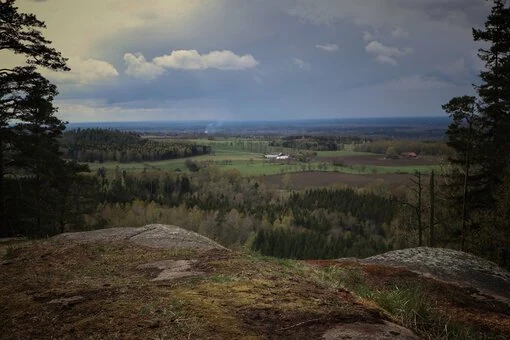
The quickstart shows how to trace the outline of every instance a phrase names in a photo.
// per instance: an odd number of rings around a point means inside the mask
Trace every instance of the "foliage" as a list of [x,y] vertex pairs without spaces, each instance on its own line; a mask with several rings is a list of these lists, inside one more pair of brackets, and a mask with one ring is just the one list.
[[287,148],[302,150],[323,151],[334,151],[343,150],[345,144],[359,143],[366,140],[362,138],[351,136],[302,136],[286,136],[278,139],[274,138],[269,142],[269,146],[275,147],[276,146]]
[[100,169],[97,173],[98,199],[102,203],[96,215],[88,218],[89,227],[116,226],[137,226],[150,223],[160,223],[175,224],[201,233],[229,247],[239,247],[246,244],[269,255],[303,258],[310,256],[320,258],[331,258],[342,254],[361,256],[369,255],[387,249],[384,239],[384,225],[389,224],[396,209],[396,203],[388,198],[349,189],[325,190],[310,190],[283,196],[269,191],[256,178],[243,178],[237,170],[223,172],[211,167],[200,169],[196,172],[188,174],[170,172],[131,174],[118,169],[112,176]]
[[32,14],[19,13],[12,0],[0,1],[0,51],[23,55],[26,65],[0,69],[0,236],[19,233],[44,235],[54,233],[57,225],[62,232],[71,212],[79,214],[77,210],[69,209],[70,191],[79,192],[77,188],[79,180],[77,173],[86,170],[86,167],[61,161],[57,139],[65,128],[65,124],[54,115],[57,110],[53,105],[53,100],[57,93],[56,86],[52,84],[37,71],[37,66],[44,67],[54,71],[67,71],[66,60],[59,52],[49,46],[51,42],[42,37],[41,29],[46,25]]
[[94,128],[96,129],[78,129],[65,132],[61,141],[63,151],[65,157],[76,161],[85,162],[105,162],[109,161],[128,162],[137,162],[156,161],[174,159],[207,154],[211,152],[211,147],[206,145],[198,145],[194,143],[173,141],[172,143],[160,142],[142,137],[136,133],[102,129]]
[[[492,9],[483,29],[473,29],[473,40],[487,42],[487,48],[479,49],[479,57],[486,64],[480,75],[482,83],[475,87],[480,100],[467,96],[454,98],[442,108],[451,115],[452,123],[448,130],[449,145],[453,147],[455,152],[452,162],[457,165],[452,172],[448,188],[451,193],[451,203],[456,209],[462,225],[461,232],[462,247],[483,254],[491,251],[486,242],[479,242],[482,227],[492,224],[492,228],[483,231],[494,236],[501,234],[502,230],[508,227],[505,223],[498,222],[496,216],[499,189],[504,181],[505,173],[510,165],[510,140],[508,136],[510,128],[510,9],[505,0],[494,0]],[[508,263],[508,258],[504,259],[494,259]]]
[[367,143],[359,144],[354,147],[354,150],[358,152],[367,152],[381,154],[388,154],[388,150],[390,150],[389,155],[398,155],[407,152],[414,152],[419,155],[424,156],[422,155],[443,156],[448,155],[452,152],[445,143],[436,141],[419,141],[397,140],[375,140]]

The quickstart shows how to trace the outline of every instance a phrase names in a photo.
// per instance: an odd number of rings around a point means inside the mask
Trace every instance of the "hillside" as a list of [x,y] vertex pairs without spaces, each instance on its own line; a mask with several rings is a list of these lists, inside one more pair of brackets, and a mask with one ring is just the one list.
[[420,337],[441,338],[503,338],[510,333],[510,311],[507,304],[489,299],[479,299],[474,288],[463,288],[400,268],[356,261],[302,261],[280,260],[251,253],[233,252],[200,235],[172,226],[150,225],[142,228],[121,228],[60,235],[44,241],[3,242],[0,246],[1,261],[0,288],[0,333],[4,338],[161,338],[184,339],[208,338],[219,339],[239,338],[254,339],[260,338],[389,339],[415,339]]

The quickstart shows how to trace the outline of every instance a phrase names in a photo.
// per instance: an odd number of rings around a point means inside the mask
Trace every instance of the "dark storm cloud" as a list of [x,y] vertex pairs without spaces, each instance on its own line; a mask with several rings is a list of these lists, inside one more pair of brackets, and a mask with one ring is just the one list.
[[[481,66],[475,57],[477,46],[472,40],[470,27],[482,25],[491,7],[483,0],[288,0],[222,1],[202,2],[187,20],[174,24],[160,18],[157,12],[148,14],[152,19],[105,35],[93,43],[93,58],[109,61],[119,73],[117,82],[62,89],[64,100],[94,100],[95,106],[104,106],[104,113],[112,107],[117,111],[127,110],[135,115],[136,110],[144,110],[144,119],[164,117],[167,108],[169,119],[180,112],[201,112],[218,118],[255,119],[272,119],[361,116],[441,115],[441,105],[452,96],[468,93]],[[202,66],[182,68],[168,59],[177,50],[184,50],[187,56],[201,57],[215,51],[228,51],[230,57],[252,56],[254,61],[234,70]],[[148,67],[154,67],[150,77],[138,78],[125,62],[125,54],[142,55]],[[160,71],[154,62],[163,57],[173,66]]]

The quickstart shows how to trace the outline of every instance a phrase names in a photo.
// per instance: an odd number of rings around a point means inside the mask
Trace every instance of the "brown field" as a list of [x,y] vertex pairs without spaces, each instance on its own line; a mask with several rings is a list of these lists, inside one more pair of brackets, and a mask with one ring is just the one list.
[[364,187],[377,181],[382,181],[386,184],[392,186],[397,186],[407,184],[412,175],[408,174],[368,174],[364,175],[356,174],[349,174],[333,172],[326,172],[314,171],[312,172],[304,172],[292,173],[285,175],[273,175],[264,177],[264,182],[271,188],[281,188],[283,184],[282,180],[284,176],[290,176],[290,186],[295,189],[301,189],[317,187],[327,187],[344,185],[354,187]]
[[404,158],[400,159],[385,159],[384,155],[357,155],[353,156],[322,157],[316,159],[320,161],[337,162],[343,162],[343,164],[347,166],[360,165],[385,166],[412,166],[435,165],[440,164],[442,159],[440,157],[430,156],[425,156],[419,157],[415,159],[408,159]]

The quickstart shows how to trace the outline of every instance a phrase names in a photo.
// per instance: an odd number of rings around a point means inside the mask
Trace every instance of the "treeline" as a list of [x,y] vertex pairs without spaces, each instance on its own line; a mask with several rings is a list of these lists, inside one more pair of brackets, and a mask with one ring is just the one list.
[[[78,230],[83,228],[83,219],[85,214],[94,212],[97,206],[97,199],[96,182],[95,178],[86,174],[88,167],[74,162],[64,161],[55,156],[54,151],[46,154],[46,158],[42,157],[30,158],[31,166],[17,169],[16,175],[7,176],[4,178],[5,202],[6,213],[2,216],[9,227],[9,235],[15,236],[22,235],[29,237],[41,237],[52,235],[70,230]],[[59,146],[55,145],[55,149]]]
[[397,140],[375,140],[375,141],[359,144],[354,147],[354,150],[360,152],[368,152],[382,154],[386,154],[388,150],[392,150],[399,154],[406,152],[414,152],[420,155],[443,156],[447,156],[452,154],[452,150],[444,142],[430,141],[419,141]]
[[[242,177],[237,170],[221,171],[214,167],[207,167],[190,174],[170,172],[161,173],[149,172],[133,174],[118,170],[109,175],[102,168],[97,171],[97,199],[101,208],[95,213],[88,216],[88,228],[134,225],[157,222],[175,224],[201,233],[228,247],[248,246],[267,255],[298,258],[328,258],[343,254],[361,256],[374,254],[381,249],[392,248],[384,240],[385,231],[396,213],[398,206],[395,200],[373,194],[347,189],[329,190],[323,189],[311,190],[284,195],[269,191],[259,179]],[[306,242],[308,248],[313,249],[313,253],[301,249],[302,242]],[[281,241],[282,247],[274,246]]]
[[211,153],[211,147],[207,145],[199,145],[192,143],[179,141],[171,142],[160,142],[143,138],[137,133],[95,128],[93,129],[78,129],[65,132],[61,140],[61,144],[64,157],[75,161],[84,162],[103,162],[107,161],[130,162],[136,162],[155,161],[181,158]]
[[365,139],[353,136],[303,136],[287,136],[280,139],[274,139],[269,142],[269,146],[280,147],[304,150],[319,151],[330,151],[343,150],[345,144],[358,144],[366,141]]

